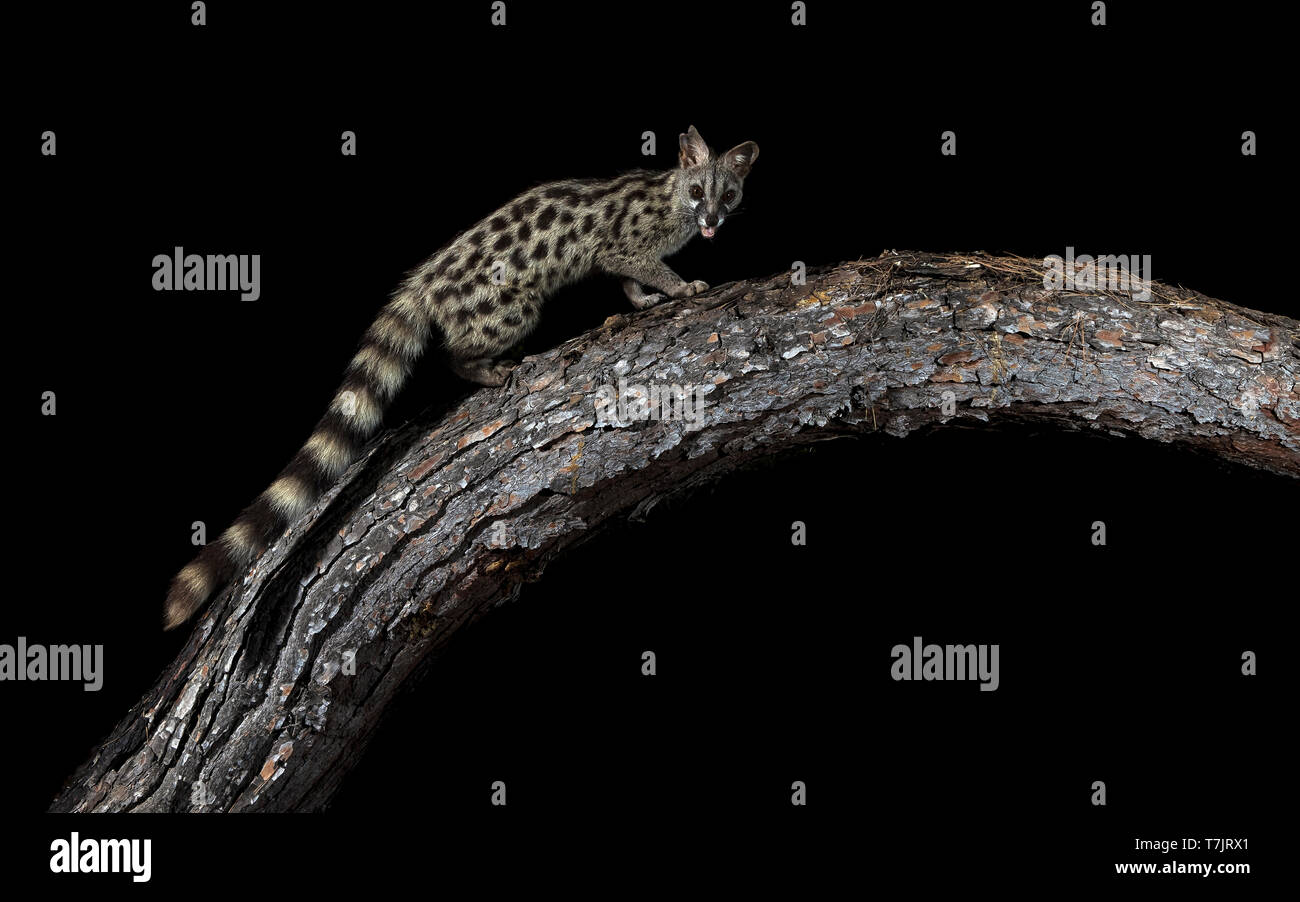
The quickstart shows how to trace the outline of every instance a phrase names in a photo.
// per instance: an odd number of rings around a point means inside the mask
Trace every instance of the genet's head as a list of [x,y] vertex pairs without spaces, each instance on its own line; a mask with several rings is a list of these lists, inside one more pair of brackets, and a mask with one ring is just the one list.
[[753,142],[745,142],[720,155],[715,155],[692,125],[679,139],[682,176],[679,180],[679,202],[692,213],[702,235],[707,238],[712,238],[728,214],[737,209],[741,201],[744,180],[759,153],[759,147]]

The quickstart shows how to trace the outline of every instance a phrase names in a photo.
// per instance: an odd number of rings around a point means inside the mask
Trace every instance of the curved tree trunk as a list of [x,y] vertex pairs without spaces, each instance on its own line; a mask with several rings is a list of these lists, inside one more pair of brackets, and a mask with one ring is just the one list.
[[[508,387],[476,391],[445,415],[383,435],[335,488],[259,560],[244,582],[203,611],[181,656],[65,786],[53,811],[182,811],[309,810],[325,807],[399,686],[462,626],[517,594],[521,581],[535,579],[554,556],[615,518],[642,513],[668,492],[715,478],[759,456],[840,435],[880,430],[902,437],[921,428],[968,422],[1032,422],[1175,442],[1289,477],[1300,477],[1300,322],[1157,285],[1155,300],[1143,304],[1122,294],[1047,291],[1039,263],[1018,258],[892,254],[815,271],[799,286],[788,275],[721,286],[697,298],[611,318],[600,328],[523,362]],[[673,385],[698,389],[702,407],[676,405],[667,418],[638,419],[635,396]]]

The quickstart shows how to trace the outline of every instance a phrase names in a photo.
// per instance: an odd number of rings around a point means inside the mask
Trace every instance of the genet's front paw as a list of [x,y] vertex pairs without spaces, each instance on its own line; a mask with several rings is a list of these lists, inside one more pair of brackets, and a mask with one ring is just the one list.
[[633,306],[639,310],[643,310],[653,306],[666,298],[663,293],[652,293],[650,294],[644,294],[632,300]]
[[674,298],[682,298],[691,297],[699,293],[707,290],[709,286],[703,281],[697,280],[689,283],[683,281],[670,292],[670,296]]

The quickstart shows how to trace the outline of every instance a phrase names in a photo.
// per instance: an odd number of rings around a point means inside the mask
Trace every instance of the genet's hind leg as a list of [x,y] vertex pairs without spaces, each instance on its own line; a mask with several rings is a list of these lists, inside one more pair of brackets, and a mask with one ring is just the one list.
[[514,361],[484,357],[471,359],[461,359],[453,358],[450,363],[451,367],[456,374],[469,381],[486,386],[503,386],[510,373],[518,364]]
[[517,365],[516,361],[501,358],[512,348],[517,347],[534,327],[540,316],[540,297],[526,286],[502,285],[483,289],[463,304],[444,326],[452,369],[463,378],[481,385],[492,386],[506,385],[510,375]]

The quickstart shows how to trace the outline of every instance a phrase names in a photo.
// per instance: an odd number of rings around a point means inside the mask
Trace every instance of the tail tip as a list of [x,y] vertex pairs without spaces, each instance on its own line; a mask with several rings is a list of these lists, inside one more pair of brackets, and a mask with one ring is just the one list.
[[181,625],[188,619],[189,615],[179,606],[169,601],[165,608],[163,618],[163,631],[169,631]]
[[211,588],[212,578],[206,567],[196,561],[180,571],[174,579],[164,606],[163,627],[165,632],[181,625],[191,618],[207,599]]

